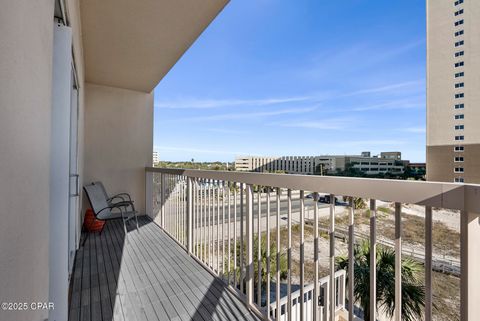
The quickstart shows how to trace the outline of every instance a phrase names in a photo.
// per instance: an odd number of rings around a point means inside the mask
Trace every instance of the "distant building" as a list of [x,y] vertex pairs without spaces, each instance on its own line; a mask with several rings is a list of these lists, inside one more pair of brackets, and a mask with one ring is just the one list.
[[426,175],[426,163],[410,163],[409,162],[408,167],[410,174],[411,177],[425,179]]
[[426,170],[426,163],[409,163],[408,166],[410,169],[415,170]]
[[153,165],[155,165],[160,162],[159,154],[158,152],[154,151],[153,154]]
[[242,171],[270,172],[283,171],[290,174],[302,174],[306,175],[321,174],[330,174],[339,171],[344,171],[348,166],[363,172],[367,175],[375,175],[383,173],[402,174],[409,161],[401,160],[401,152],[383,152],[378,156],[371,156],[371,152],[362,152],[361,155],[335,155],[313,156],[292,156],[270,157],[243,156],[235,158],[235,170]]

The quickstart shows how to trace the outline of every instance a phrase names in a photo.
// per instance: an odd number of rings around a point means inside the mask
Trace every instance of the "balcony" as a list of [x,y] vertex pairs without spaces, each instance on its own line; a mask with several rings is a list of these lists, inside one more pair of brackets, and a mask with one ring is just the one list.
[[[383,207],[378,206],[389,202],[392,206],[394,239],[391,245],[395,253],[395,307],[402,306],[401,260],[409,255],[410,250],[404,243],[403,228],[407,221],[402,211],[406,205],[422,209],[422,235],[417,236],[421,238],[422,252],[417,250],[414,259],[422,265],[425,292],[422,313],[425,320],[435,320],[437,312],[433,303],[435,293],[434,274],[442,271],[459,276],[459,306],[456,311],[461,320],[474,320],[478,307],[471,303],[480,300],[480,278],[478,274],[469,272],[480,268],[476,247],[480,239],[480,186],[459,184],[331,177],[153,168],[146,168],[146,212],[154,223],[147,224],[149,230],[172,245],[170,251],[181,252],[178,257],[188,261],[196,269],[201,267],[210,273],[219,286],[259,318],[275,320],[356,320],[363,317],[348,280],[355,280],[354,263],[354,245],[365,235],[373,248],[386,246],[378,226],[382,220]],[[434,242],[436,221],[434,217],[439,209],[447,210],[459,220],[459,260],[439,257]],[[370,320],[386,320],[383,309],[375,303],[378,289],[376,264],[371,264],[369,271],[369,300]],[[339,205],[332,201],[343,196],[368,199],[368,234],[362,233],[356,219],[360,214],[352,201]],[[335,258],[344,254],[349,258],[347,271],[338,269]],[[340,213],[340,205],[342,214],[348,218],[346,232],[336,226]],[[319,205],[320,192],[329,195],[330,204]],[[392,320],[402,320],[402,309],[395,308]],[[286,269],[280,266],[282,257],[286,257]],[[346,244],[344,253],[337,248],[342,242]],[[377,256],[370,254],[370,262],[376,262]],[[328,224],[327,231],[321,230],[324,223]],[[135,239],[135,231],[128,235]],[[328,247],[319,246],[327,241]],[[453,301],[450,309],[455,309]],[[306,271],[313,271],[311,276]],[[307,227],[312,234],[306,232]]]
[[[435,320],[433,273],[437,271],[460,277],[460,320],[473,320],[466,316],[473,307],[468,305],[469,299],[478,296],[478,275],[468,273],[469,268],[478,266],[477,258],[470,255],[478,241],[480,225],[478,221],[480,186],[469,185],[292,175],[146,168],[146,206],[148,216],[141,216],[139,230],[130,227],[126,236],[120,222],[108,222],[102,234],[92,234],[77,252],[71,286],[69,320],[283,320],[361,320],[363,313],[355,302],[348,280],[354,280],[354,246],[365,234],[360,232],[355,220],[359,213],[352,202],[341,204],[331,202],[344,195],[369,198],[369,244],[389,246],[395,249],[395,304],[400,307],[402,287],[398,268],[404,256],[412,256],[424,265],[425,285],[425,320]],[[435,253],[433,241],[434,208],[455,209],[460,223],[460,260],[441,258]],[[424,251],[411,254],[402,241],[402,204],[415,204],[424,208]],[[395,240],[390,245],[377,234],[381,200],[394,202]],[[337,238],[347,238],[348,271],[338,269],[334,261],[340,253],[335,244],[343,242]],[[340,205],[348,215],[348,229],[344,231],[336,225]],[[321,249],[322,220],[329,224],[325,238],[330,250]],[[370,309],[379,320],[386,320],[379,307],[371,302]],[[370,269],[370,290],[375,289],[377,269]],[[280,256],[286,256],[287,267],[284,276],[280,263]],[[320,193],[328,192],[327,204],[319,204]],[[394,320],[402,320],[401,310],[396,309]],[[306,228],[313,229],[313,237],[307,237]],[[313,280],[305,275],[307,270],[313,270]],[[321,260],[327,261],[328,269],[322,269]],[[299,256],[299,262],[294,260],[295,250]],[[375,291],[370,293],[370,298],[377,296]]]
[[225,285],[200,265],[148,218],[143,216],[139,221],[140,228],[129,230],[126,238],[121,221],[108,222],[101,234],[95,234],[88,237],[84,246],[77,251],[73,276],[69,320],[100,320],[104,321],[121,320],[259,320],[245,306],[242,302],[226,289]]

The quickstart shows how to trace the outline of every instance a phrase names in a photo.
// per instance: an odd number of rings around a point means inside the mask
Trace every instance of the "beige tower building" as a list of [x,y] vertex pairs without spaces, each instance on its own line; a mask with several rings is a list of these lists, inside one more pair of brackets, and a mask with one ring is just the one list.
[[480,0],[427,0],[427,179],[433,181],[480,183],[480,23]]

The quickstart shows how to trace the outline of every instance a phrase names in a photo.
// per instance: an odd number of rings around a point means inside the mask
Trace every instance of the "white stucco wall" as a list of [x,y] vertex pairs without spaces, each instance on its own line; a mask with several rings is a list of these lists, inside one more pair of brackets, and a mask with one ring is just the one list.
[[[0,28],[1,32],[0,51],[0,302],[21,302],[48,301],[49,279],[49,185],[52,72],[53,21],[54,1],[40,1],[17,0],[4,2],[0,11]],[[37,311],[11,312],[0,310],[0,320],[45,320],[48,316],[48,311],[44,310]]]
[[87,83],[85,87],[85,117],[84,184],[99,180],[103,182],[109,194],[127,192],[131,194],[137,208],[141,214],[145,214],[145,166],[152,166],[153,138],[153,94],[91,84]]

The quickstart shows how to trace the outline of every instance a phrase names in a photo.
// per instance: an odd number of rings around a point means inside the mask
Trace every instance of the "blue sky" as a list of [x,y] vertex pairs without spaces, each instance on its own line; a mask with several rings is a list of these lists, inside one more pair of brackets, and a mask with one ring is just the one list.
[[402,151],[404,160],[425,161],[425,0],[337,0],[333,1],[303,0],[232,0],[155,89],[154,149],[159,151],[161,160],[232,161],[236,155],[297,155],[358,154],[362,151]]

